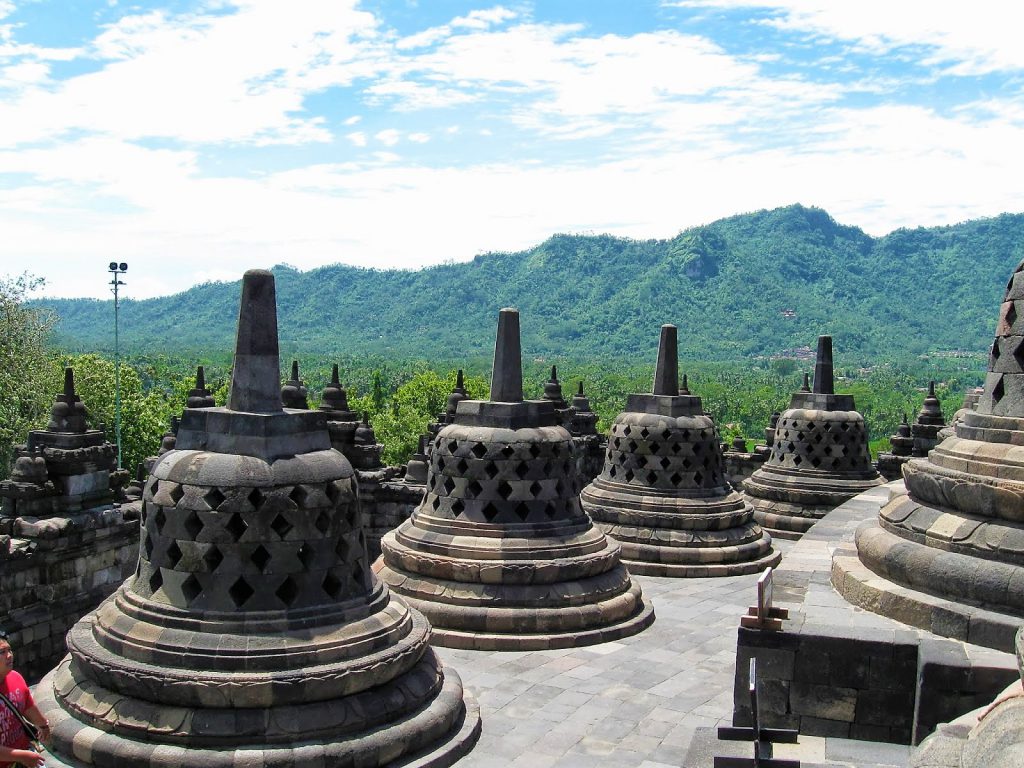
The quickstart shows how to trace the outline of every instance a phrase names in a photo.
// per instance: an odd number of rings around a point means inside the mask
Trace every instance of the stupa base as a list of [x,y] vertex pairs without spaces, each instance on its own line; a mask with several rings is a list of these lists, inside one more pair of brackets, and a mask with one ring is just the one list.
[[923,564],[940,556],[948,563],[959,563],[966,568],[985,570],[996,563],[953,553],[942,552],[901,538],[881,529],[874,521],[868,521],[857,529],[857,554],[844,549],[837,551],[832,560],[832,584],[847,601],[862,608],[938,635],[1007,652],[1013,652],[1015,634],[1024,619],[1024,615],[999,612],[975,603],[953,599],[934,593],[903,584],[875,571],[885,553],[906,563]]
[[[168,706],[166,722],[147,725],[152,740],[137,740],[101,730],[76,719],[59,704],[54,695],[54,679],[68,668],[70,657],[66,659],[37,685],[36,704],[53,726],[53,745],[57,752],[46,752],[46,765],[50,768],[179,768],[183,766],[201,766],[205,768],[234,768],[251,765],[263,768],[293,768],[297,766],[378,766],[390,768],[439,768],[452,765],[471,750],[479,737],[481,726],[479,704],[463,688],[460,677],[454,669],[446,667],[442,687],[427,706],[399,721],[361,733],[336,739],[322,739],[277,746],[262,744],[258,733],[253,733],[253,745],[221,749],[201,748],[159,743],[160,733],[183,726],[173,720],[182,710]],[[119,708],[118,719],[131,720],[130,699],[110,693],[111,708]],[[193,721],[184,727],[203,727]]]
[[[632,547],[622,544],[622,562],[632,574],[641,575],[680,578],[728,577],[762,572],[767,567],[776,567],[781,560],[781,553],[769,547],[768,551],[757,559],[731,562],[683,563],[671,562],[671,549],[667,552],[651,551],[666,549],[655,547]],[[658,555],[665,555],[665,561],[658,559]]]

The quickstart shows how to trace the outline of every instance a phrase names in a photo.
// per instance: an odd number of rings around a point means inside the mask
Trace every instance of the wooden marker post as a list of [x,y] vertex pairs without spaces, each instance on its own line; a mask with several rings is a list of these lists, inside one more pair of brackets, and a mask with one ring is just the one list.
[[773,631],[778,631],[782,629],[782,621],[789,618],[788,609],[777,608],[772,605],[773,589],[773,569],[768,566],[757,581],[757,604],[748,608],[747,614],[741,617],[741,626],[743,627]]

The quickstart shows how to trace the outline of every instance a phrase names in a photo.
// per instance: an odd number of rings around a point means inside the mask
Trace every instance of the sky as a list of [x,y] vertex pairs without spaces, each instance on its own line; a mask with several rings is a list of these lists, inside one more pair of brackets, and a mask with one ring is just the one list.
[[839,221],[879,236],[900,227],[931,226],[1024,210],[1024,45],[1020,45],[1024,6],[1002,0],[580,0],[492,3],[455,0],[225,0],[122,3],[118,0],[0,0],[0,278],[28,272],[47,280],[39,295],[109,298],[109,261],[128,263],[121,296],[138,298],[172,294],[204,281],[237,280],[246,269],[285,263],[304,270],[331,263],[406,269],[532,247],[555,233],[606,233],[633,238],[664,238],[729,215],[796,203],[823,208]]

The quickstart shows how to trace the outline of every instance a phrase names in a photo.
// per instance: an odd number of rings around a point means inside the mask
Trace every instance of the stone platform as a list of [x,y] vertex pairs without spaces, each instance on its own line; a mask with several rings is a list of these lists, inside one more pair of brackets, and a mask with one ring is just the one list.
[[[1012,655],[978,645],[939,636],[863,609],[845,600],[833,586],[833,563],[856,554],[852,542],[858,525],[873,518],[902,484],[897,481],[865,492],[830,512],[787,552],[775,576],[775,603],[790,609],[791,618],[778,633],[739,629],[737,691],[746,692],[746,662],[755,652],[758,658],[762,701],[768,705],[767,726],[799,728],[802,735],[849,737],[916,745],[938,725],[986,703],[1016,677],[1016,663]],[[749,711],[743,708],[744,698],[737,695],[734,724],[748,725]]]

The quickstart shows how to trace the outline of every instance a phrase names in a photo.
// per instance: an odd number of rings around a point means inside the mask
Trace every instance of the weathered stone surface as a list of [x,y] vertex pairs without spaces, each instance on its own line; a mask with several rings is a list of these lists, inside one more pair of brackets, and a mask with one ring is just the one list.
[[770,455],[765,463],[744,484],[744,495],[754,509],[754,519],[774,535],[796,539],[829,511],[850,498],[885,481],[872,465],[868,445],[868,437],[863,417],[856,411],[853,396],[833,394],[831,337],[821,336],[819,340],[813,393],[805,388],[793,394],[789,409],[781,414],[774,429]]
[[753,510],[726,481],[723,457],[713,420],[705,414],[699,397],[679,394],[677,357],[675,326],[663,326],[652,395],[630,394],[626,410],[613,421],[603,472],[580,493],[583,508],[603,531],[621,544],[623,559],[633,573],[664,576],[725,576],[758,571],[778,563],[781,556],[772,548],[771,537],[752,520]]
[[458,400],[455,417],[436,434],[429,449],[429,468],[423,500],[410,519],[382,539],[382,557],[374,567],[381,579],[427,616],[434,628],[433,642],[450,647],[520,650],[586,645],[636,633],[653,621],[653,611],[620,561],[619,546],[598,530],[581,508],[573,437],[558,422],[551,400],[522,401],[518,312],[502,309],[499,320],[491,401]]
[[428,645],[430,629],[424,617],[392,594],[370,571],[354,471],[343,455],[331,448],[324,412],[282,410],[277,389],[277,348],[273,277],[258,271],[245,276],[231,401],[251,409],[207,408],[185,410],[175,449],[161,456],[143,493],[141,546],[135,576],[68,633],[69,657],[39,685],[37,701],[53,725],[54,766],[179,766],[296,765],[316,752],[326,765],[382,765],[428,757],[431,765],[450,765],[471,746],[479,729],[479,716],[454,670],[444,668]]

